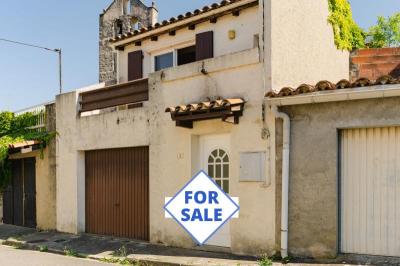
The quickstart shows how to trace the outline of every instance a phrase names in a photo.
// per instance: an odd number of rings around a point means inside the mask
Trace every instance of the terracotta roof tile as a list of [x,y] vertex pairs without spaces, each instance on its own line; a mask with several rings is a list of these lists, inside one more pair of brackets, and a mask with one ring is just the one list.
[[[139,31],[137,30],[131,31],[126,34],[120,35],[114,38],[110,38],[110,42],[117,42],[126,39],[130,37],[139,35],[148,32],[152,31],[152,30],[167,26],[183,20],[215,10],[219,8],[239,2],[244,0],[224,0],[219,3],[214,3],[208,6],[204,6],[203,8],[194,10],[195,11],[184,13],[186,14],[181,14],[175,17],[172,17],[168,20],[164,20],[160,23],[157,23],[153,26],[151,26],[147,28],[143,27]],[[258,1],[254,2],[258,3]]]
[[38,144],[40,144],[40,141],[24,141],[22,142],[11,144],[10,143],[9,148],[13,149],[22,148],[35,145]]
[[197,103],[193,103],[185,105],[181,105],[173,107],[169,107],[164,111],[173,114],[180,114],[184,113],[195,112],[210,111],[225,107],[240,105],[242,105],[246,102],[243,99],[239,98],[233,98],[229,99],[224,99],[212,101],[201,102]]
[[379,77],[376,81],[372,81],[367,78],[361,78],[352,83],[345,79],[341,80],[335,84],[331,82],[326,80],[318,82],[315,86],[307,84],[303,84],[296,88],[286,87],[283,88],[279,91],[273,91],[267,92],[265,96],[270,98],[279,97],[284,97],[293,96],[301,94],[305,94],[319,91],[332,90],[337,90],[349,88],[357,88],[370,86],[381,85],[396,84],[400,84],[400,78],[396,79],[388,75]]

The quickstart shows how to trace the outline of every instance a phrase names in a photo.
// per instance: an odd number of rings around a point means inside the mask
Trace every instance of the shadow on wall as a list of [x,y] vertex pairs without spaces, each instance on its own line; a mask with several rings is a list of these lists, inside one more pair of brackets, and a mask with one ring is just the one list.
[[400,64],[398,64],[393,71],[390,72],[390,75],[395,78],[400,78]]

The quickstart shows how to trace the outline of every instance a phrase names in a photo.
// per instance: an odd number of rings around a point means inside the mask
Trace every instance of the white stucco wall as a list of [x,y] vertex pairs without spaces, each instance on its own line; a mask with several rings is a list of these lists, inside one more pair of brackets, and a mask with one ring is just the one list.
[[[265,186],[265,182],[251,183],[242,183],[238,181],[239,163],[239,152],[266,151],[266,141],[261,138],[262,125],[262,101],[264,92],[261,83],[261,66],[257,48],[204,61],[204,68],[210,73],[206,76],[201,73],[203,62],[197,62],[165,71],[163,81],[160,72],[150,75],[150,100],[142,108],[106,113],[80,118],[77,113],[78,91],[57,96],[57,130],[59,134],[57,145],[57,230],[64,232],[76,233],[85,231],[84,151],[89,150],[150,145],[150,241],[156,243],[161,242],[171,245],[185,247],[195,247],[194,243],[187,234],[174,221],[164,219],[164,198],[173,195],[191,178],[192,174],[200,170],[196,164],[192,163],[194,157],[198,156],[199,150],[196,140],[202,135],[228,133],[230,137],[231,147],[231,195],[240,197],[241,207],[241,218],[232,222],[231,228],[232,244],[232,251],[236,253],[251,254],[271,253],[274,248],[275,238],[274,216],[275,210],[273,185]],[[164,108],[168,106],[200,101],[216,96],[227,97],[242,97],[247,101],[244,114],[239,125],[233,125],[217,120],[196,123],[193,130],[177,128]]]
[[[239,157],[241,152],[266,151],[266,141],[261,138],[261,132],[263,127],[262,116],[262,105],[263,91],[261,79],[262,69],[259,60],[258,48],[205,61],[204,66],[208,73],[207,77],[199,72],[204,63],[200,62],[164,71],[164,77],[162,81],[160,73],[150,76],[152,87],[150,97],[150,107],[153,111],[150,117],[150,156],[151,226],[151,241],[176,246],[193,247],[194,243],[183,229],[172,220],[164,219],[163,205],[165,197],[172,196],[191,178],[193,174],[201,170],[195,162],[199,153],[198,140],[200,136],[216,134],[229,134],[231,146],[230,189],[230,195],[240,198],[241,209],[240,218],[231,222],[232,252],[246,254],[261,254],[266,251],[270,253],[274,250],[275,238],[274,215],[275,211],[274,186],[265,186],[264,182],[247,183],[239,181]],[[227,98],[240,97],[246,100],[244,116],[240,120],[239,126],[225,123],[220,119],[194,123],[194,129],[186,129],[176,127],[169,114],[164,112],[165,107],[202,101],[209,97],[219,96]]]
[[[128,46],[119,56],[119,82],[127,82],[127,53],[140,49],[145,51],[144,72],[149,81],[150,100],[141,108],[107,113],[79,118],[77,111],[79,91],[57,96],[57,130],[60,135],[57,142],[57,229],[64,232],[77,233],[85,230],[84,211],[85,202],[84,187],[84,151],[91,150],[150,145],[150,238],[151,242],[183,247],[194,247],[193,241],[174,221],[164,219],[164,198],[175,194],[199,168],[195,162],[199,152],[198,142],[199,136],[226,133],[230,135],[231,151],[231,195],[239,197],[241,206],[240,219],[231,221],[232,252],[236,253],[258,255],[266,252],[271,254],[277,247],[276,223],[275,196],[275,179],[273,164],[267,169],[268,187],[264,182],[254,183],[239,182],[239,156],[241,152],[265,151],[269,148],[273,155],[275,147],[261,137],[264,126],[262,119],[263,96],[266,90],[286,86],[296,86],[302,83],[314,83],[322,79],[337,80],[348,77],[348,53],[337,50],[334,44],[332,28],[327,22],[328,10],[326,0],[311,1],[303,0],[283,1],[266,1],[265,12],[265,65],[261,64],[259,50],[254,48],[254,35],[260,33],[261,18],[259,8],[255,7],[241,12],[240,17],[224,16],[216,24],[204,23],[197,26],[195,31],[180,30],[175,37],[160,35],[158,42],[144,41],[141,47]],[[178,128],[165,111],[166,107],[202,101],[217,96],[229,98],[240,97],[247,101],[244,114],[239,125],[231,125],[218,120],[196,122],[193,129]],[[151,73],[151,55],[184,45],[194,44],[195,33],[209,30],[215,31],[215,58],[157,72]],[[232,29],[236,31],[236,40],[229,40],[227,32]],[[208,75],[200,74],[203,67],[207,70]],[[275,125],[272,121],[270,129]]]
[[321,80],[328,80],[334,82],[349,78],[349,53],[346,51],[341,51],[336,48],[332,27],[327,20],[329,15],[328,4],[328,0],[294,0],[288,1],[272,0],[270,1],[265,1],[266,52],[266,71],[267,89],[271,89],[278,90],[283,87],[288,86],[296,87],[304,83],[315,84]]
[[[254,36],[260,32],[259,28],[260,22],[259,11],[258,6],[241,11],[240,16],[236,17],[232,15],[227,15],[219,18],[216,24],[210,23],[209,21],[196,25],[196,30],[181,29],[176,32],[176,36],[170,36],[166,34],[159,36],[158,41],[153,41],[149,40],[143,41],[141,46],[136,46],[132,45],[126,46],[124,51],[120,51],[118,56],[119,60],[118,74],[120,83],[128,81],[127,76],[128,53],[138,50],[143,50],[144,57],[143,62],[143,71],[144,77],[148,77],[150,73],[154,72],[153,63],[152,63],[154,55],[159,54],[167,53],[173,50],[194,45],[195,43],[196,34],[208,31],[214,31],[214,56],[217,57],[223,55],[245,50],[250,49],[254,47]],[[228,33],[231,29],[236,32],[236,38],[233,40],[229,40]]]
[[75,91],[69,93],[58,95],[56,100],[57,112],[57,131],[59,134],[57,141],[57,230],[64,232],[77,233],[85,231],[85,178],[84,151],[91,150],[141,146],[149,145],[148,128],[148,108],[146,107],[130,110],[126,110],[84,117],[78,117],[78,99],[79,91]]

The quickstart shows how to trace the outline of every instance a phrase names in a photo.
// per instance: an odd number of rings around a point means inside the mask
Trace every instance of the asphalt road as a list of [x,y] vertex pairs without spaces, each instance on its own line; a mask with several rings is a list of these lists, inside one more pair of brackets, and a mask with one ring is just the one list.
[[100,266],[115,265],[113,264],[104,263],[93,260],[70,257],[59,255],[38,252],[25,250],[15,249],[11,247],[1,246],[0,244],[0,265],[3,266],[70,266]]

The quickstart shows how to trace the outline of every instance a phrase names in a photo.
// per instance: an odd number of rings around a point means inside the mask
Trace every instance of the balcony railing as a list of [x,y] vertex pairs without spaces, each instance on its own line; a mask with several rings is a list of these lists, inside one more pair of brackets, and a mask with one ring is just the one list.
[[80,93],[80,112],[86,112],[124,105],[139,103],[149,100],[149,92],[148,79],[143,79],[125,83],[111,86],[100,89]]
[[15,115],[18,116],[28,113],[30,113],[34,115],[32,119],[34,119],[35,120],[31,123],[34,125],[28,128],[32,130],[40,132],[46,130],[46,105],[51,103],[47,103],[45,104],[39,105],[21,110],[15,112]]

